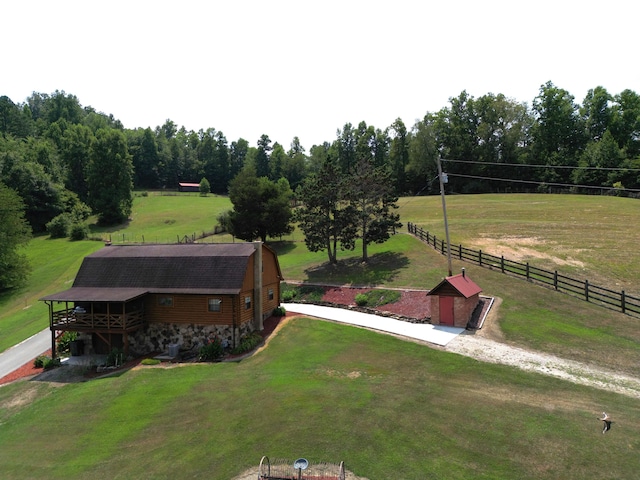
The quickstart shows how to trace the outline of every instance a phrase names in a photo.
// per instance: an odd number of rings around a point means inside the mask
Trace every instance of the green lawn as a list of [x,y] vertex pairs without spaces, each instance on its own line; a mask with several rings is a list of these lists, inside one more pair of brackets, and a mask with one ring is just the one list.
[[[127,243],[131,242],[142,243],[175,243],[186,236],[190,237],[194,234],[198,237],[205,232],[212,232],[217,222],[216,218],[222,212],[232,209],[232,205],[227,196],[210,195],[203,197],[195,193],[163,195],[158,192],[151,192],[145,196],[139,193],[135,196],[131,220],[127,224],[116,227],[104,228],[93,227],[92,231],[104,239],[109,239],[115,243]],[[230,237],[226,236],[225,241],[230,241]]]
[[[371,479],[411,479],[438,478],[537,479],[634,478],[640,465],[639,401],[512,368],[488,364],[364,330],[320,321],[298,319],[285,326],[264,351],[242,362],[165,369],[146,367],[110,378],[57,387],[30,381],[0,389],[0,476],[7,478],[89,479],[96,478],[205,478],[228,480],[250,466],[256,466],[262,456],[294,459],[303,455],[311,461],[345,461],[347,468]],[[606,436],[596,418],[603,409],[616,413],[616,423]],[[16,399],[34,391],[29,404],[15,407]]]

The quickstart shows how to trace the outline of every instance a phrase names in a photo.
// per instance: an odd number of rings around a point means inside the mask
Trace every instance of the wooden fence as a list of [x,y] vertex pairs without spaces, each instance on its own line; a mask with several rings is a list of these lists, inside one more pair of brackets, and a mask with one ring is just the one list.
[[[640,316],[640,298],[626,294],[624,290],[618,291],[591,284],[588,280],[579,280],[559,274],[558,271],[549,271],[532,266],[528,263],[522,263],[485,253],[480,250],[467,249],[461,245],[451,245],[451,257],[475,263],[482,267],[499,270],[505,274],[511,274],[551,288],[555,290],[575,296],[589,302],[633,316]],[[445,240],[440,239],[412,223],[408,223],[408,231],[443,254],[447,254],[447,245]]]

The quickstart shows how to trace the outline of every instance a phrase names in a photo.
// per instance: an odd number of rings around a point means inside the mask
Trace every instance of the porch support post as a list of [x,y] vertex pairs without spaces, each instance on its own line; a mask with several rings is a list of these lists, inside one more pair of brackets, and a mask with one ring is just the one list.
[[53,302],[52,302],[46,301],[48,302],[44,302],[48,305],[49,309],[50,328],[51,336],[51,343],[52,359],[56,359],[55,336],[55,331],[53,328]]
[[123,302],[123,306],[122,310],[123,318],[122,326],[123,330],[123,347],[125,358],[129,356],[129,343],[128,332],[127,327],[128,327],[127,323],[126,306],[126,302]]

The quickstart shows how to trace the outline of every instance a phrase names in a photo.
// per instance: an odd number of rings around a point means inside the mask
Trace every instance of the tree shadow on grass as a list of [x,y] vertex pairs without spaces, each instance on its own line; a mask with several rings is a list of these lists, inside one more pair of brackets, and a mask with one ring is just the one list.
[[283,255],[290,252],[295,249],[296,246],[294,242],[285,240],[281,240],[277,241],[271,241],[266,244],[273,249],[279,255]]
[[382,252],[370,256],[368,263],[363,263],[359,257],[342,260],[334,265],[327,262],[305,270],[308,283],[333,284],[368,285],[373,286],[387,283],[396,278],[400,271],[409,265],[409,260],[404,254],[395,252]]

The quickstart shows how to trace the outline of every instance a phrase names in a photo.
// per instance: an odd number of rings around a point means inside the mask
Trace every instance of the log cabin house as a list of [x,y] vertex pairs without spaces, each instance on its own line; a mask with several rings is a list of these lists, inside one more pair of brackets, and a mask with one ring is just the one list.
[[106,354],[116,347],[128,354],[139,355],[166,350],[171,345],[179,345],[183,348],[194,348],[215,337],[232,346],[236,346],[243,335],[263,329],[263,322],[280,303],[280,283],[283,279],[276,252],[260,242],[220,244],[130,245],[108,246],[84,258],[71,289],[40,298],[49,306],[50,328],[52,336],[52,356],[56,356],[55,339],[64,331],[78,332],[85,353]]

